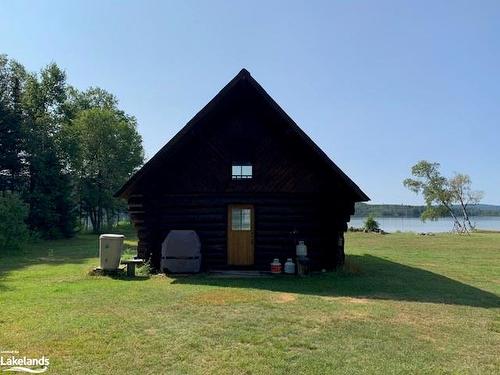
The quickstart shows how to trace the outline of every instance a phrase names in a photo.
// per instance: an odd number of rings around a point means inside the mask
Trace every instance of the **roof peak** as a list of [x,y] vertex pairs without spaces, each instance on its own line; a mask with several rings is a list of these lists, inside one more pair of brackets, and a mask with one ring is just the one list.
[[239,84],[248,83],[244,89],[251,88],[255,89],[257,94],[263,97],[270,107],[277,112],[299,138],[308,145],[313,152],[335,173],[342,179],[355,195],[358,201],[369,201],[368,197],[304,132],[276,102],[269,95],[255,79],[251,75],[247,69],[242,68],[238,74],[207,104],[164,146],[129,179],[115,195],[116,196],[126,197],[141,178],[145,175],[146,171],[152,168],[160,162],[178,143],[179,139],[185,136],[195,128],[206,115],[220,104],[223,99]]
[[238,76],[247,77],[251,77],[251,75],[250,73],[246,68],[242,68],[238,74]]

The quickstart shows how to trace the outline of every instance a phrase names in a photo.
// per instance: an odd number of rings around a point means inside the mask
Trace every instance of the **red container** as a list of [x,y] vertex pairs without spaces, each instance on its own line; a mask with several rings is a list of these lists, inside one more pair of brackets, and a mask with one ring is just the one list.
[[271,264],[271,273],[276,274],[281,274],[282,270],[282,266],[278,259],[276,258]]

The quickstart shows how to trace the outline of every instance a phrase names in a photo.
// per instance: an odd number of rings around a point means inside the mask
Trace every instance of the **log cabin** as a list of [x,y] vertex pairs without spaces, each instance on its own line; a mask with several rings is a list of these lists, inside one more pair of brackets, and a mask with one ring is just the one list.
[[320,149],[265,91],[247,70],[243,69],[155,155],[123,185],[115,195],[127,200],[131,219],[138,233],[138,256],[150,260],[152,266],[159,269],[161,260],[161,245],[170,230],[195,230],[201,240],[202,270],[242,269],[267,270],[274,258],[294,258],[296,245],[299,240],[306,242],[311,269],[332,269],[344,263],[344,235],[356,202],[369,200],[368,196]]

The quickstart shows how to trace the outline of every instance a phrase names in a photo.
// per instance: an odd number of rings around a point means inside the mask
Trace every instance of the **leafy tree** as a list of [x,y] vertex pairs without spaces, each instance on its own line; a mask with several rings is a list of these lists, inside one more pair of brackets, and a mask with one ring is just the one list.
[[24,115],[24,148],[28,167],[29,187],[25,193],[25,198],[29,205],[28,223],[31,229],[38,231],[43,238],[56,238],[62,236],[68,237],[73,235],[76,222],[75,200],[72,194],[71,177],[62,157],[64,146],[59,135],[62,126],[65,120],[64,108],[67,87],[65,74],[56,64],[51,64],[41,71],[39,75],[31,74],[27,76],[22,98],[22,104]]
[[[472,191],[470,177],[463,174],[457,174],[452,178],[449,179],[441,175],[439,170],[440,164],[426,161],[421,161],[412,167],[412,175],[416,178],[408,178],[404,180],[403,184],[413,192],[422,194],[426,203],[426,207],[421,216],[422,220],[434,220],[448,213],[453,218],[454,222],[453,230],[461,233],[470,231],[474,228],[470,221],[468,210],[468,205],[479,203],[483,193]],[[455,214],[454,205],[461,206],[462,216]]]
[[28,237],[28,232],[25,220],[27,216],[28,210],[27,206],[22,201],[17,194],[8,193],[4,193],[0,194],[0,253],[19,250]]
[[22,84],[25,74],[24,69],[17,63],[13,61],[9,61],[6,56],[0,54],[0,191],[13,190],[19,191],[22,185],[20,181],[23,167],[21,152],[22,152],[22,135],[21,126],[22,122],[21,95]]
[[27,222],[31,230],[38,231],[42,238],[53,238],[72,235],[76,226],[77,208],[79,203],[81,215],[86,218],[91,216],[95,230],[100,230],[103,220],[112,220],[116,211],[124,209],[123,202],[113,198],[112,194],[143,161],[143,153],[141,139],[136,130],[136,120],[118,109],[116,97],[103,89],[94,87],[81,91],[68,85],[65,74],[54,62],[37,73],[29,73],[18,63],[0,54],[0,192],[17,191],[27,204],[28,210]]
[[113,217],[121,202],[113,197],[113,193],[118,189],[143,162],[143,155],[142,140],[136,129],[136,120],[132,117],[128,117],[121,112],[110,109],[94,108],[81,111],[67,131],[67,135],[72,142],[73,155],[72,160],[72,167],[77,177],[77,184],[83,213],[89,216],[94,232],[100,232],[103,227],[105,217],[108,221]]
[[379,224],[375,219],[373,215],[369,215],[364,222],[364,229],[367,231],[371,231],[371,232],[379,230]]
[[[98,87],[91,87],[84,91],[80,91],[72,87],[68,87],[68,103],[66,109],[68,112],[75,114],[80,111],[90,109],[96,108],[112,110],[114,111],[124,113],[117,109],[118,101],[114,95],[103,89]],[[76,116],[71,116],[69,117],[73,118]]]

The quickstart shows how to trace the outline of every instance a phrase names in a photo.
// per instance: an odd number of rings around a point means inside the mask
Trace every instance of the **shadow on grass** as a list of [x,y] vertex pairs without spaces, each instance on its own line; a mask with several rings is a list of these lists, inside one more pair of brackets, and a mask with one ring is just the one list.
[[[0,254],[0,291],[9,289],[3,282],[10,272],[41,264],[49,266],[55,266],[71,264],[81,264],[85,263],[92,258],[98,258],[99,241],[98,235],[92,234],[80,234],[75,237],[70,239],[53,240],[36,242],[27,244],[25,248],[19,252],[7,254]],[[127,249],[136,250],[135,245],[127,244],[127,239],[124,247],[126,252]],[[116,233],[124,232],[119,228]],[[98,265],[98,259],[96,259],[95,267]],[[130,238],[135,238],[131,234]]]
[[125,274],[109,274],[107,275],[103,275],[100,277],[109,277],[113,279],[122,281],[133,282],[149,280],[151,277],[146,275],[142,275],[128,276]]
[[500,297],[494,294],[429,271],[404,265],[369,255],[350,255],[346,261],[352,271],[343,271],[314,275],[309,277],[301,278],[290,276],[281,276],[269,278],[223,278],[207,275],[200,275],[178,278],[173,281],[174,284],[186,284],[259,289],[310,295],[358,297],[373,299],[439,303],[489,308],[500,307]]

